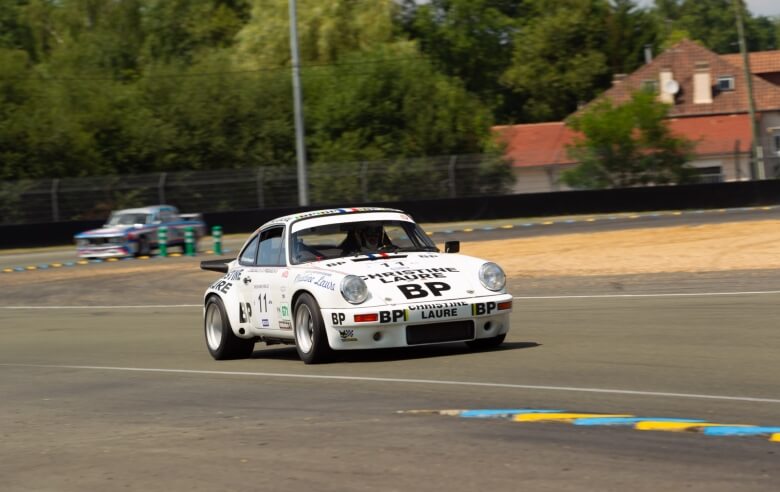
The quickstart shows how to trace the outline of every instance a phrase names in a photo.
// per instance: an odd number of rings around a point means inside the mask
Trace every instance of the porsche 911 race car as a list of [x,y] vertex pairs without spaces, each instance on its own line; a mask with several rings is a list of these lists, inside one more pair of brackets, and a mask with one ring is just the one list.
[[458,241],[447,242],[443,254],[419,226],[403,211],[383,208],[352,208],[314,211],[285,216],[266,223],[249,237],[236,259],[203,261],[200,268],[220,272],[225,275],[211,284],[204,295],[204,325],[206,346],[216,360],[249,357],[256,342],[295,344],[301,359],[307,364],[326,361],[332,350],[374,349],[463,341],[475,348],[491,348],[502,344],[510,327],[512,296],[506,292],[504,271],[495,263],[459,254]]

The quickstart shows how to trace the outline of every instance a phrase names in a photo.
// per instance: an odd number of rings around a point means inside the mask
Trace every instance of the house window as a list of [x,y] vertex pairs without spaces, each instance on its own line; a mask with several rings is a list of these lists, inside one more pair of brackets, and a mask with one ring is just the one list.
[[734,76],[719,76],[716,83],[718,91],[733,91],[735,88],[735,80]]
[[642,90],[651,93],[657,93],[658,91],[658,81],[649,79],[651,80],[643,80],[640,85],[641,89]]
[[773,136],[774,150],[775,154],[779,156],[780,156],[780,134],[774,134]]
[[694,171],[695,177],[697,182],[702,183],[713,183],[722,182],[724,177],[723,178],[722,170],[720,166],[710,166],[708,167],[703,167],[695,168]]

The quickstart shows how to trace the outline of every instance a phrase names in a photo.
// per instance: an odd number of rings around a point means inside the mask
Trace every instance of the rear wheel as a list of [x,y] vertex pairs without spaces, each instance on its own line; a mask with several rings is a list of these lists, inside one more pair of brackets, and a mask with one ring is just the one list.
[[314,364],[326,361],[331,353],[319,307],[315,299],[311,295],[304,293],[296,300],[294,311],[294,333],[297,351],[302,361],[307,364]]
[[488,349],[497,347],[501,345],[505,339],[506,334],[502,334],[494,337],[471,340],[466,342],[469,347],[473,349]]
[[247,358],[253,353],[254,341],[240,338],[233,333],[223,302],[219,297],[213,296],[207,300],[205,308],[204,330],[208,351],[215,360]]

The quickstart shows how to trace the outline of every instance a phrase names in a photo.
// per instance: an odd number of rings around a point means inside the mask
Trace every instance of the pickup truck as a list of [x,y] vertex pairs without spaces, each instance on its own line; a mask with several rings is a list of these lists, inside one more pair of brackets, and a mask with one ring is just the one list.
[[156,205],[147,207],[121,210],[112,212],[106,224],[100,228],[79,233],[74,236],[78,257],[89,258],[139,256],[148,255],[158,247],[158,230],[163,226],[167,228],[167,245],[185,247],[185,230],[189,227],[193,227],[195,243],[206,234],[206,227],[201,214],[180,214],[176,207],[165,205]]

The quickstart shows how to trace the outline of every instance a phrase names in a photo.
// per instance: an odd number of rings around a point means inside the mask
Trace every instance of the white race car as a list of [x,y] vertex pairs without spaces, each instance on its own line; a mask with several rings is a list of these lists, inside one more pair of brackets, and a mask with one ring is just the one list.
[[314,211],[285,216],[266,223],[249,237],[236,259],[203,261],[200,268],[224,273],[223,277],[209,286],[204,297],[204,324],[206,344],[211,355],[217,360],[250,357],[256,342],[295,344],[301,359],[308,364],[326,361],[332,350],[373,349],[464,341],[473,348],[492,348],[502,343],[510,327],[512,296],[506,292],[504,271],[495,263],[458,254],[459,242],[447,242],[443,254],[416,223],[402,211],[383,208],[352,208]]

